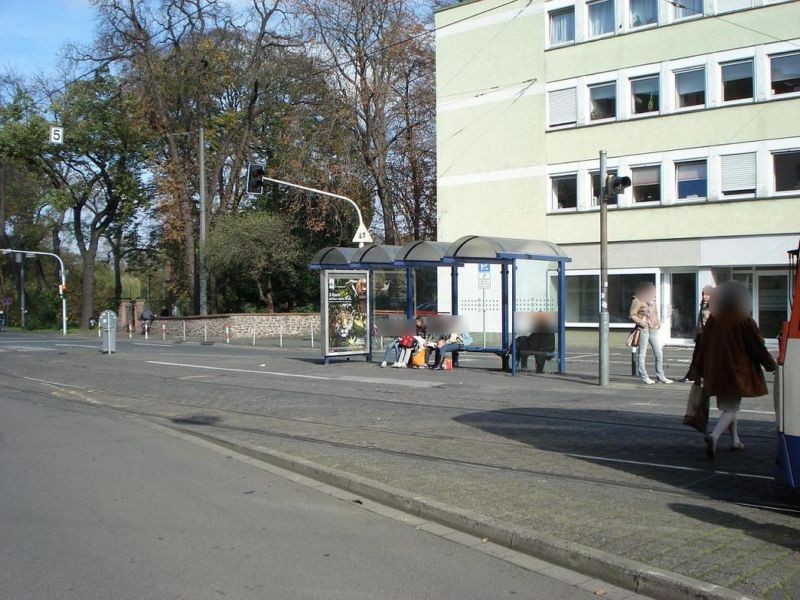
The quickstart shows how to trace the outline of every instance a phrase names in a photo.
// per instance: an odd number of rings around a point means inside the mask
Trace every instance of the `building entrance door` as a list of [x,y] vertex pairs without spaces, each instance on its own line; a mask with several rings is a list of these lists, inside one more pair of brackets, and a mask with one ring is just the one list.
[[670,273],[670,337],[674,340],[694,340],[696,327],[696,318],[698,310],[697,272],[690,273]]

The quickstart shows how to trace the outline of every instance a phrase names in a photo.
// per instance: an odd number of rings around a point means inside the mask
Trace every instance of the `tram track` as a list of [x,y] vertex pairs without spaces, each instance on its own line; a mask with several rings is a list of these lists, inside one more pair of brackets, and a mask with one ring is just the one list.
[[[349,425],[266,414],[202,404],[195,404],[149,397],[145,401],[170,406],[193,413],[189,415],[168,417],[162,412],[89,399],[86,394],[106,395],[111,401],[116,396],[122,401],[131,397],[117,393],[94,389],[88,390],[73,386],[64,386],[65,393],[58,395],[63,399],[84,404],[101,405],[145,418],[167,419],[190,432],[196,427],[202,427],[204,431],[214,431],[244,434],[328,447],[354,452],[364,452],[410,460],[430,462],[472,469],[488,470],[509,474],[552,479],[588,485],[604,486],[622,490],[646,491],[678,498],[697,500],[711,499],[768,510],[798,514],[800,510],[792,504],[766,502],[758,496],[716,492],[712,494],[693,491],[685,488],[715,479],[737,477],[770,479],[759,474],[720,471],[688,467],[675,467],[695,476],[685,483],[668,486],[650,483],[644,484],[598,476],[578,475],[564,471],[512,466],[483,461],[458,458],[368,444],[360,444],[323,437],[281,431],[275,428],[242,426],[226,423],[225,416],[262,418],[274,421],[314,425],[340,430],[376,432],[405,437],[432,439],[444,442],[458,442],[484,446],[519,447],[519,442],[416,432],[364,425]],[[575,453],[546,450],[535,448],[534,452],[585,460],[616,461],[610,457],[591,457]],[[207,415],[210,411],[223,417],[217,422],[192,421],[192,415]],[[22,393],[33,393],[29,387],[6,386]],[[37,395],[50,398],[51,394],[38,390]],[[651,464],[641,463],[641,468],[653,468]],[[53,382],[43,382],[55,386],[61,385]],[[438,405],[425,405],[434,408],[443,408]]]

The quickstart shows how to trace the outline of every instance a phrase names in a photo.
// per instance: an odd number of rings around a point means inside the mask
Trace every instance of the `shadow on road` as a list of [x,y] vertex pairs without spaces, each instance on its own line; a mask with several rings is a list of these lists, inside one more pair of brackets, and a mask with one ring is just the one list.
[[778,524],[758,522],[736,514],[708,507],[677,503],[673,503],[668,505],[671,510],[696,520],[730,529],[737,529],[749,536],[773,544],[780,545],[793,551],[800,551],[800,530]]
[[172,423],[187,425],[194,425],[213,426],[217,424],[221,421],[220,417],[213,415],[196,414],[198,415],[193,415],[171,418]]
[[[680,416],[604,409],[572,409],[518,407],[493,411],[464,413],[453,420],[489,433],[529,445],[540,450],[562,454],[603,467],[605,473],[612,469],[655,481],[679,493],[690,493],[721,500],[779,504],[793,506],[800,505],[800,494],[773,481],[776,443],[773,423],[744,418],[740,419],[740,433],[747,449],[742,452],[727,451],[728,439],[722,438],[716,460],[712,461],[705,456],[703,435],[683,425]],[[620,477],[620,484],[631,479]]]

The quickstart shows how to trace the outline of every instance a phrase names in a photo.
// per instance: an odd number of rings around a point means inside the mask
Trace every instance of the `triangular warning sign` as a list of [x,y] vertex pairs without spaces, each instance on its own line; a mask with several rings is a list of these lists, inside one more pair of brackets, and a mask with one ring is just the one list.
[[364,224],[362,222],[358,228],[356,233],[353,239],[353,243],[371,243],[373,240],[371,235]]

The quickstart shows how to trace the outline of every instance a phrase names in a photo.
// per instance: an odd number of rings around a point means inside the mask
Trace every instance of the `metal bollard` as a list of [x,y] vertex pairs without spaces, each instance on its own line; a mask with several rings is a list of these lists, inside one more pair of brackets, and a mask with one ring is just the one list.
[[314,346],[314,327],[313,322],[310,327],[311,341],[311,347],[313,350]]
[[207,323],[204,323],[204,343],[207,343],[208,341],[207,328]]
[[166,324],[164,323],[162,323],[162,340],[166,340]]
[[186,340],[186,322],[184,321],[182,321],[182,339],[184,343]]
[[283,349],[283,324],[282,321],[279,325],[279,347]]
[[637,377],[637,367],[636,362],[637,352],[637,348],[633,347],[631,349],[631,375],[635,377],[636,375]]
[[225,323],[225,338],[226,344],[230,344],[230,327],[228,323]]
[[256,343],[256,329],[255,324],[252,329],[252,346],[255,347]]
[[133,324],[129,323],[128,326],[128,333],[129,339],[132,339]]
[[144,326],[145,340],[149,340],[150,323],[145,321]]

